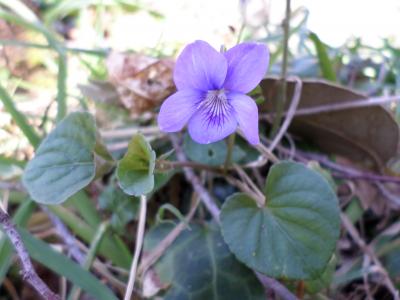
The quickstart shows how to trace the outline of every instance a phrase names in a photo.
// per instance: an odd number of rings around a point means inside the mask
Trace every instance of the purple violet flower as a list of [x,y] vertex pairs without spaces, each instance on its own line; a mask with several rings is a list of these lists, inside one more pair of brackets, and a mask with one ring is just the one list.
[[242,43],[223,53],[217,51],[204,41],[196,41],[185,47],[177,60],[174,72],[174,81],[178,91],[166,99],[161,107],[158,119],[159,128],[165,132],[179,132],[188,122],[188,131],[193,140],[202,144],[212,143],[223,139],[235,131],[239,127],[250,144],[259,144],[258,121],[258,109],[255,101],[246,94],[256,87],[266,73],[269,61],[269,51],[265,45],[256,43]]

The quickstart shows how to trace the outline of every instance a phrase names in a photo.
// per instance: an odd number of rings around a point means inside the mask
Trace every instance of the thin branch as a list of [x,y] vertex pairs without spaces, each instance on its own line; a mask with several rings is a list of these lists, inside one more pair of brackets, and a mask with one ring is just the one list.
[[[199,196],[202,202],[206,207],[212,216],[215,220],[215,221],[219,223],[219,209],[215,203],[210,195],[201,183],[199,178],[195,174],[191,168],[187,167],[182,167],[186,178],[191,184],[193,188]],[[183,151],[179,143],[177,135],[170,135],[170,138],[174,148],[175,148],[176,154],[178,161],[186,162],[187,160]]]
[[272,129],[272,134],[273,136],[278,129],[281,122],[283,109],[287,100],[287,76],[288,62],[289,48],[290,26],[291,0],[286,0],[286,5],[285,18],[282,25],[283,25],[284,36],[283,43],[283,57],[281,71],[281,76],[280,96],[279,101],[277,105],[277,110],[276,117],[273,124]]
[[[265,158],[266,159],[271,161],[275,163],[280,161],[279,160],[265,145],[264,145],[260,142],[259,144],[255,145],[252,146],[257,149]],[[244,137],[244,133],[239,130],[238,129],[239,136],[240,134],[243,138]],[[262,140],[262,137],[261,138]]]
[[133,135],[139,133],[139,132],[145,135],[150,134],[148,135],[155,134],[160,134],[160,130],[158,126],[154,126],[150,127],[136,127],[120,128],[100,131],[102,138],[129,138]]
[[[330,169],[337,172],[332,174],[333,176],[338,177],[347,178],[364,179],[370,181],[377,182],[375,181],[384,182],[390,182],[400,184],[400,178],[392,176],[388,176],[359,170],[349,167],[335,163],[327,158],[326,156],[318,154],[312,153],[308,153],[297,150],[296,155],[320,162],[321,164]],[[340,174],[336,173],[339,172]]]
[[278,281],[272,278],[266,276],[260,273],[256,272],[256,275],[259,280],[266,288],[271,289],[282,298],[285,300],[298,300],[298,298],[293,294],[282,284]]
[[[388,96],[376,97],[365,99],[360,99],[349,102],[335,103],[324,105],[306,108],[300,108],[295,112],[295,116],[304,116],[337,111],[366,107],[375,106],[386,104],[394,102],[400,102],[400,95],[395,95],[393,96]],[[276,113],[270,113],[261,115],[262,119],[268,118],[272,116],[276,115]],[[282,114],[287,115],[290,111],[286,111]]]
[[22,239],[9,216],[4,210],[0,209],[0,223],[11,242],[16,250],[21,263],[22,269],[22,274],[23,279],[29,283],[37,292],[43,299],[50,300],[59,300],[61,299],[58,295],[51,291],[49,287],[45,284],[35,271],[31,261],[28,253],[22,241]]
[[49,210],[46,206],[42,205],[41,208],[48,216],[53,224],[59,236],[64,242],[68,249],[68,251],[77,262],[82,265],[84,262],[84,255],[80,250],[76,242],[76,240],[61,220]]
[[349,219],[346,215],[342,213],[341,215],[342,223],[345,228],[352,238],[366,255],[370,256],[369,257],[378,269],[379,273],[381,273],[383,277],[383,283],[386,287],[392,294],[394,300],[400,300],[399,293],[395,286],[391,280],[386,270],[383,266],[374,252],[369,245],[366,244],[359,234],[357,230]]
[[302,81],[297,77],[295,77],[295,79],[296,83],[294,92],[289,109],[287,112],[286,117],[283,123],[275,137],[268,148],[268,149],[271,153],[279,143],[289,127],[293,118],[295,114],[300,101],[302,88]]
[[139,259],[143,243],[145,227],[146,216],[147,200],[143,194],[140,198],[140,207],[139,222],[136,237],[135,251],[130,271],[129,279],[125,295],[124,300],[130,300],[132,295],[133,290],[136,276],[136,272]]

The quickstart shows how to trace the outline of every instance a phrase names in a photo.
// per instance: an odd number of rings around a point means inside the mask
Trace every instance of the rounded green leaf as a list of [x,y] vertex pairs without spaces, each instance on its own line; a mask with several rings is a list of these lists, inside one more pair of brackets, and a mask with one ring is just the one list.
[[33,200],[40,203],[49,204],[58,204],[64,201],[91,182],[95,174],[94,151],[96,143],[96,127],[94,118],[88,113],[84,112],[77,112],[69,115],[57,125],[57,126],[42,142],[37,150],[34,158],[28,163],[23,176],[23,182]]
[[141,134],[136,134],[131,140],[128,146],[128,149],[123,158],[119,162],[117,168],[117,177],[120,186],[125,193],[130,195],[139,196],[151,192],[154,186],[154,172],[156,156],[150,145]]
[[[265,299],[264,290],[254,273],[236,259],[222,239],[219,229],[211,225],[204,225],[190,224],[190,229],[184,230],[166,251],[153,267],[162,286],[167,287],[162,299],[168,300],[183,299],[201,300],[208,299],[230,300],[234,299],[251,300]],[[158,243],[172,230],[173,226],[165,223],[152,229],[146,236],[144,248],[145,253],[155,248]]]
[[319,174],[301,164],[290,162],[281,162],[272,167],[268,176],[265,189],[266,205],[261,208],[257,206],[255,201],[245,194],[236,194],[228,198],[222,209],[221,216],[223,238],[237,258],[252,268],[269,276],[302,279],[316,278],[323,272],[334,250],[339,236],[340,222],[338,203],[336,196],[328,182]]

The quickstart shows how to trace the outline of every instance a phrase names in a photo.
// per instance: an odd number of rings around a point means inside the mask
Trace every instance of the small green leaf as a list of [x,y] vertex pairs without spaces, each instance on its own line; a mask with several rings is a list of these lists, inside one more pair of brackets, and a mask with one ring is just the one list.
[[119,162],[117,168],[117,176],[120,186],[124,192],[130,195],[139,196],[151,192],[154,186],[154,172],[156,156],[150,145],[146,140],[142,134],[135,134],[128,145],[128,149],[124,157]]
[[312,279],[318,277],[324,270],[334,250],[339,236],[340,222],[338,203],[336,196],[329,184],[321,175],[301,164],[290,162],[282,162],[271,167],[265,187],[266,205],[261,208],[257,206],[255,201],[245,194],[236,194],[228,198],[223,206],[221,214],[222,230],[224,238],[231,250],[240,260],[253,269],[272,277],[283,277],[295,279]]
[[[263,288],[252,271],[236,260],[222,239],[219,229],[211,225],[202,226],[195,224],[190,224],[191,230],[184,230],[166,251],[164,255],[154,266],[156,272],[163,286],[169,286],[162,298],[166,300],[183,299],[202,300],[207,299],[232,300],[230,299],[251,300],[266,299]],[[164,224],[151,229],[146,235],[144,250],[149,251],[155,247],[172,229],[174,225]]]
[[58,125],[43,141],[37,150],[34,158],[28,163],[23,176],[23,182],[33,200],[40,203],[47,204],[58,204],[63,202],[90,183],[95,174],[94,150],[96,143],[96,131],[95,120],[89,113],[81,112],[71,114],[61,121]]
[[315,33],[311,33],[310,32],[309,37],[314,44],[316,48],[320,67],[323,77],[328,80],[336,82],[336,76],[332,62],[330,61],[326,47]]

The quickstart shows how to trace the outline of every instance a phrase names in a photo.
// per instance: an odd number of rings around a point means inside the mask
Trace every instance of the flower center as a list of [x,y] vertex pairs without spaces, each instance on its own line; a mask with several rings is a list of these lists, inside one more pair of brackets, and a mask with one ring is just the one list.
[[231,109],[231,106],[225,94],[225,92],[222,88],[222,90],[214,90],[208,91],[206,96],[204,100],[200,102],[198,107],[208,125],[213,125],[222,126],[229,114]]

